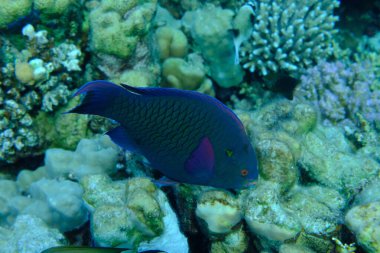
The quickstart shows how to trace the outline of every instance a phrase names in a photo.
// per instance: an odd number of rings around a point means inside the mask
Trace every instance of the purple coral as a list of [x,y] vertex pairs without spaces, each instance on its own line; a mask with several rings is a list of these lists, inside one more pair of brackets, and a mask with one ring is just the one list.
[[380,127],[380,86],[375,74],[373,66],[368,63],[354,63],[349,65],[339,61],[331,63],[325,61],[321,61],[315,66],[308,69],[301,78],[301,82],[295,92],[295,99],[299,101],[307,101],[311,102],[320,109],[322,119],[325,124],[336,124],[353,126],[358,113],[362,115],[366,120],[378,128]]

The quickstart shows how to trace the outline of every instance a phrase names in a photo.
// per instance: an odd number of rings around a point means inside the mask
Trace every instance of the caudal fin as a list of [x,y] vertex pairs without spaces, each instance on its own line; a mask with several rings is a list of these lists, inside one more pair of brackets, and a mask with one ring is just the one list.
[[105,117],[112,118],[110,106],[115,102],[115,98],[128,94],[129,92],[124,88],[111,82],[106,81],[102,80],[96,80],[88,83],[84,85],[75,92],[74,97],[81,94],[86,94],[80,105],[67,112],[67,113],[90,114],[97,115]]

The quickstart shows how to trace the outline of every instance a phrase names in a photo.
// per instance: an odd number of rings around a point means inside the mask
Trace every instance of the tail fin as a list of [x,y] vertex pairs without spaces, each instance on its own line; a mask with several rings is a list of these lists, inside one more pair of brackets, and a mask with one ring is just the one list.
[[112,118],[109,114],[113,112],[111,112],[110,105],[114,102],[116,97],[119,97],[130,93],[124,88],[111,82],[106,81],[102,80],[96,80],[88,83],[79,88],[73,96],[75,96],[82,94],[86,94],[84,98],[80,105],[67,112],[67,113],[90,114],[97,115],[105,117]]

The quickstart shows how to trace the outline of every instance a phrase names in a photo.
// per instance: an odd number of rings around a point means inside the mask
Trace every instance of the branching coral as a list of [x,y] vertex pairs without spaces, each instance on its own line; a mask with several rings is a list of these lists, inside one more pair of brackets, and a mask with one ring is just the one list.
[[354,63],[349,66],[341,62],[330,63],[322,61],[316,66],[308,69],[305,74],[301,77],[301,83],[295,92],[295,99],[299,101],[309,101],[319,108],[323,120],[326,123],[338,124],[347,127],[354,127],[360,113],[368,122],[376,126],[380,126],[380,85],[376,78],[374,68],[369,63]]
[[250,72],[257,72],[263,76],[282,71],[292,74],[297,74],[300,68],[308,67],[314,62],[319,59],[323,59],[331,53],[332,49],[330,43],[333,35],[336,31],[333,24],[339,19],[333,13],[334,8],[339,7],[339,1],[335,0],[314,0],[310,1],[302,0],[258,0],[253,2],[257,8],[254,22],[254,26],[251,38],[245,43],[241,49],[242,63],[244,68],[248,68]]

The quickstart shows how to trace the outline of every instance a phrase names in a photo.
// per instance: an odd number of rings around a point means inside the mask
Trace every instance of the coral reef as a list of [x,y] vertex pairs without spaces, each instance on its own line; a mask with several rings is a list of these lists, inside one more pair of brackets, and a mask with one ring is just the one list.
[[166,197],[163,192],[156,188],[154,184],[148,179],[142,178],[135,178],[125,181],[117,181],[113,182],[105,175],[94,175],[83,178],[82,184],[85,190],[84,198],[88,205],[91,211],[91,231],[96,244],[104,246],[124,246],[138,248],[139,250],[158,249],[170,252],[188,252],[188,247],[187,240],[179,230],[177,218],[170,206]]
[[296,89],[294,96],[297,101],[309,101],[318,108],[325,124],[338,124],[345,127],[355,129],[358,121],[358,114],[362,115],[373,127],[379,128],[380,120],[380,84],[376,76],[370,63],[355,63],[348,65],[339,61],[331,63],[322,61],[317,65],[306,70],[305,74],[301,76],[301,83]]
[[188,42],[187,38],[184,33],[180,30],[169,26],[165,26],[157,29],[156,34],[160,59],[162,60],[166,59],[170,57],[183,57],[187,55],[188,47]]
[[0,252],[5,253],[11,252],[26,253],[39,253],[46,249],[50,248],[50,247],[66,245],[67,242],[64,236],[56,229],[48,227],[41,219],[30,215],[20,215],[15,222],[11,228],[0,227]]
[[0,11],[0,28],[4,28],[11,23],[14,22],[28,14],[31,10],[32,4],[33,4],[33,0],[21,0],[17,1],[9,0],[3,0],[2,3]]
[[210,4],[200,9],[193,11],[186,12],[182,20],[185,27],[191,34],[197,48],[201,53],[208,65],[209,69],[209,75],[215,80],[217,84],[223,87],[230,87],[238,85],[242,80],[243,76],[243,72],[240,66],[235,64],[235,54],[232,34],[227,31],[232,28],[232,22],[233,12],[228,9],[223,9]]
[[368,252],[378,252],[380,249],[380,224],[378,220],[380,209],[380,198],[378,193],[380,188],[380,179],[376,177],[376,179],[369,183],[364,188],[359,194],[355,196],[355,200],[352,205],[351,209],[346,213],[345,220],[347,226],[355,235],[359,244]]
[[[87,220],[88,213],[85,207],[82,199],[83,191],[78,183],[67,180],[62,180],[62,181],[51,179],[47,179],[43,178],[31,184],[28,192],[35,203],[32,204],[20,212],[31,213],[45,221],[51,227],[57,228],[62,232],[70,231],[83,225]],[[48,212],[43,212],[41,208],[41,203],[46,203]],[[63,192],[62,189],[66,189]]]
[[156,8],[156,1],[153,0],[142,3],[138,1],[132,1],[127,4],[123,4],[123,1],[113,1],[103,0],[98,7],[91,11],[89,18],[90,19],[91,39],[91,46],[95,52],[113,55],[125,59],[129,58],[133,54],[134,54],[141,37],[145,36],[151,27],[151,21],[154,16]]
[[339,6],[339,1],[335,0],[311,1],[282,1],[261,0],[252,2],[256,7],[254,18],[254,26],[251,38],[243,44],[240,50],[242,66],[252,72],[256,72],[263,76],[277,75],[281,71],[295,76],[299,75],[302,68],[308,67],[320,59],[324,59],[332,53],[331,41],[335,32],[334,25],[339,18],[333,14],[333,9]]
[[212,83],[210,79],[206,77],[206,70],[202,59],[198,54],[193,53],[188,55],[185,59],[179,58],[174,58],[170,57],[165,60],[162,65],[162,73],[163,79],[161,84],[165,87],[170,87],[182,89],[195,90],[205,93],[209,95],[214,96],[215,92],[213,88]]
[[378,220],[380,213],[380,201],[376,201],[364,205],[356,206],[349,210],[346,215],[345,218],[346,223],[350,230],[353,231],[357,238],[359,244],[369,253],[374,253],[380,251],[380,224]]
[[[168,252],[200,252],[225,253],[258,252],[265,253],[380,252],[380,148],[380,44],[379,1],[365,2],[329,0],[246,0],[148,0],[90,0],[0,0],[0,252],[40,252],[50,247],[70,245],[87,245],[105,247],[130,247],[133,251],[160,250]],[[173,184],[159,188],[161,176],[141,155],[121,150],[104,133],[119,123],[99,117],[63,113],[77,105],[80,99],[69,99],[78,86],[96,78],[139,87],[161,86],[199,91],[216,97],[233,109],[241,120],[254,146],[259,164],[259,179],[245,189],[224,190],[189,184]]]
[[358,190],[380,172],[379,163],[368,155],[356,152],[352,149],[348,140],[344,138],[343,133],[339,128],[319,126],[316,130],[306,135],[303,144],[303,151],[299,162],[302,169],[310,178],[321,184],[335,189],[348,196],[351,196],[359,191]]
[[[341,218],[349,200],[366,184],[372,180],[379,172],[379,163],[368,154],[355,150],[339,128],[325,127],[318,123],[316,109],[308,104],[279,100],[267,105],[253,113],[237,111],[248,131],[253,137],[258,154],[258,158],[260,166],[260,178],[255,188],[242,191],[239,197],[244,218],[252,234],[258,238],[262,249],[269,250],[275,249],[283,251],[300,248],[312,252],[324,252],[334,246],[331,241],[324,238],[336,235],[338,225],[342,222]],[[288,243],[295,239],[295,245],[281,246],[284,242]]]
[[62,14],[70,9],[70,5],[78,4],[79,0],[34,0],[34,8],[39,11],[44,15],[49,16],[58,15],[62,15]]
[[[54,112],[63,105],[67,103],[72,89],[76,86],[73,79],[77,78],[78,73],[82,60],[80,48],[71,43],[67,42],[61,43],[56,47],[51,48],[48,35],[45,30],[36,31],[32,25],[26,25],[22,30],[24,36],[26,36],[28,40],[23,39],[24,49],[20,51],[8,40],[3,37],[2,41],[5,45],[1,49],[4,56],[3,59],[4,64],[1,70],[3,79],[2,80],[1,92],[3,94],[0,109],[1,118],[0,123],[0,142],[1,144],[0,159],[8,163],[16,161],[18,158],[40,153],[52,141],[45,132],[40,131],[39,127],[45,123],[46,117],[37,117],[39,109],[46,112]],[[53,116],[45,114],[49,119]],[[52,132],[54,128],[47,131]],[[46,129],[49,125],[44,126]]]
[[210,233],[227,233],[231,231],[231,229],[241,221],[242,217],[241,213],[239,209],[237,201],[232,195],[227,192],[217,191],[209,191],[202,194],[198,200],[197,205],[195,212],[197,216],[201,221],[206,223],[206,230]]

